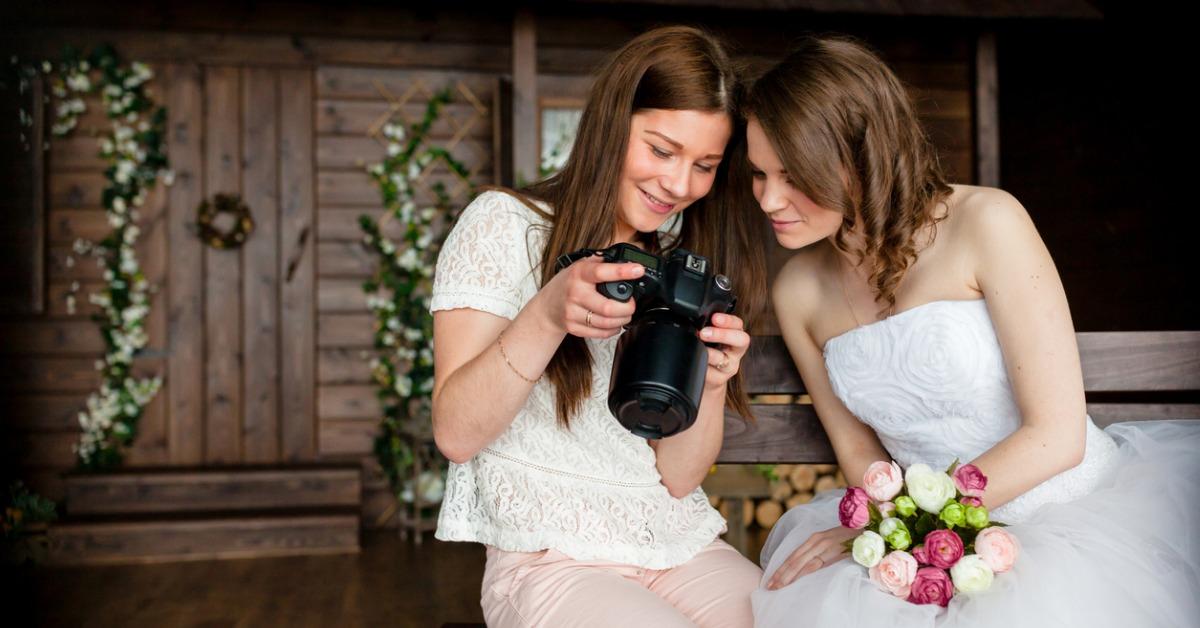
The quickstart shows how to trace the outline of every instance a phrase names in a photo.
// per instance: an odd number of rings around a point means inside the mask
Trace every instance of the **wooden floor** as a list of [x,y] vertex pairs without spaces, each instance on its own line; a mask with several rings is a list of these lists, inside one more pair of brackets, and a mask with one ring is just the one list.
[[[6,571],[4,587],[4,626],[133,627],[259,627],[352,626],[437,627],[446,622],[482,622],[479,591],[484,563],[484,549],[476,544],[438,542],[428,536],[420,547],[399,540],[394,533],[374,532],[364,534],[362,554],[352,555],[213,561],[137,566],[74,567],[42,567],[22,572]],[[8,623],[15,616],[25,621]]]

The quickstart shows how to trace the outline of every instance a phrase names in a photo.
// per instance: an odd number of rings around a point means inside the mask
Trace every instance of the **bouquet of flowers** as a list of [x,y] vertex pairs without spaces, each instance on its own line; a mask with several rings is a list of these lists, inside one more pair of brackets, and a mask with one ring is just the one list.
[[1017,540],[1003,528],[1004,524],[989,519],[989,514],[981,499],[987,484],[987,477],[975,466],[953,464],[945,473],[936,471],[924,464],[913,464],[904,474],[895,462],[878,461],[871,464],[863,476],[862,487],[849,487],[839,506],[839,516],[842,527],[864,530],[859,536],[847,542],[847,548],[856,562],[868,569],[870,579],[885,591],[916,604],[936,604],[945,607],[957,592],[968,593],[986,590],[991,586],[994,574],[1010,570],[1018,554]]

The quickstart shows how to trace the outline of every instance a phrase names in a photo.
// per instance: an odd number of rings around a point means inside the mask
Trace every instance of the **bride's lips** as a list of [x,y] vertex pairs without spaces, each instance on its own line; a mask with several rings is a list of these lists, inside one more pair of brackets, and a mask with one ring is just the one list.
[[795,225],[799,224],[806,221],[800,220],[793,220],[789,221],[772,219],[771,222],[772,226],[775,231],[784,231]]
[[642,190],[638,188],[641,196],[647,207],[652,211],[659,214],[669,214],[677,205],[673,203],[665,203]]

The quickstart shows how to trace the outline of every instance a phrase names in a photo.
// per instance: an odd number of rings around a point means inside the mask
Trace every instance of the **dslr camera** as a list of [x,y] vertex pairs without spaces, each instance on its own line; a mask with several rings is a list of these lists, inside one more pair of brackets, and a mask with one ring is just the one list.
[[709,324],[714,313],[732,313],[736,304],[730,280],[724,275],[714,274],[709,259],[683,249],[673,249],[665,259],[627,243],[618,243],[604,250],[586,249],[562,256],[557,261],[558,271],[584,257],[600,255],[606,263],[636,262],[646,269],[638,279],[600,283],[597,288],[605,297],[624,302],[634,298],[637,308],[617,345],[610,381],[608,407],[623,426],[636,435],[651,439],[659,439],[685,430],[695,422],[709,360],[705,345],[698,339],[698,331]]

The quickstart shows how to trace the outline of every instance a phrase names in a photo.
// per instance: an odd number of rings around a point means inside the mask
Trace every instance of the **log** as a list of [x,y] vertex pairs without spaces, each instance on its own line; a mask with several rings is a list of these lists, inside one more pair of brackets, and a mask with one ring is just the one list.
[[786,505],[789,510],[798,505],[809,503],[813,497],[813,493],[805,491],[806,492],[799,492],[795,494],[786,501]]
[[847,484],[845,477],[841,470],[839,469],[834,476],[837,487],[842,488],[846,488]]
[[838,469],[838,466],[835,464],[817,464],[813,466],[819,475],[827,475],[835,473]]
[[808,491],[812,490],[817,479],[817,471],[812,465],[796,465],[791,471],[789,475],[789,481],[796,490],[801,491]]
[[783,506],[780,502],[773,500],[764,500],[758,504],[755,510],[755,520],[762,528],[767,529],[771,528],[780,518],[783,514],[784,510]]
[[782,502],[792,495],[795,490],[789,481],[785,479],[782,479],[771,483],[771,492],[770,499],[778,502]]
[[827,475],[825,476],[820,476],[813,487],[813,492],[818,493],[832,489],[837,488],[837,483],[834,476]]

